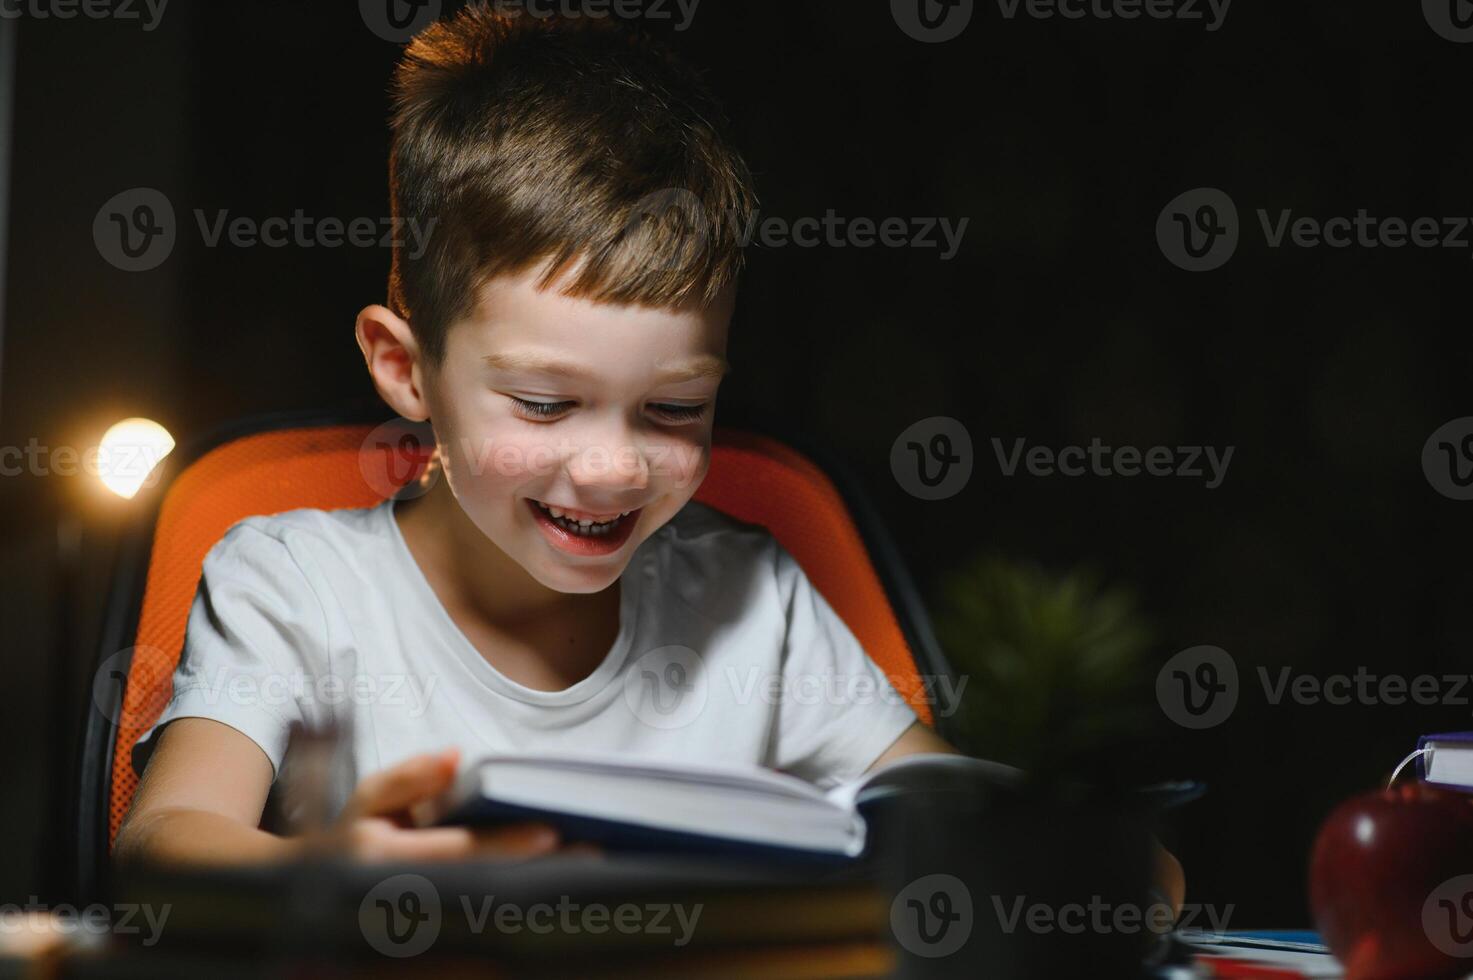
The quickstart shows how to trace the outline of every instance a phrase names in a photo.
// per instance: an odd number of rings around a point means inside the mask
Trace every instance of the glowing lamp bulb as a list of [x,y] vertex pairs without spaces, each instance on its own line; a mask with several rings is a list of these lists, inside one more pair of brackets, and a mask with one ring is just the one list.
[[98,474],[101,481],[110,491],[125,499],[134,497],[154,469],[174,448],[175,440],[165,428],[152,420],[141,418],[129,418],[116,423],[108,429],[101,439],[98,456]]

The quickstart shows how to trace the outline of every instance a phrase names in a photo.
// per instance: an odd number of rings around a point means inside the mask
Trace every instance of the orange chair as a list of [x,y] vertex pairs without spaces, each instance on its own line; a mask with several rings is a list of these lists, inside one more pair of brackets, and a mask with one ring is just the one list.
[[[381,409],[328,416],[295,413],[246,420],[169,456],[160,479],[135,502],[143,510],[124,549],[108,610],[82,750],[78,807],[78,885],[82,896],[92,896],[138,782],[130,762],[131,749],[166,705],[205,555],[231,525],[246,517],[308,507],[329,509],[375,506],[422,470],[428,453],[405,423],[385,422]],[[710,470],[695,498],[737,519],[766,527],[789,552],[924,721],[935,724],[920,677],[950,675],[916,594],[894,548],[854,486],[830,464],[828,474],[805,455],[767,436],[717,429]]]

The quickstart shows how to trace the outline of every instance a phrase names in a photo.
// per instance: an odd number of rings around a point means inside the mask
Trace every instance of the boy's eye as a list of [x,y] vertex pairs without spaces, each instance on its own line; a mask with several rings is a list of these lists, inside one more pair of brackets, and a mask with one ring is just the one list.
[[667,419],[676,422],[691,422],[700,419],[704,414],[707,407],[706,403],[696,405],[654,404],[650,407]]
[[544,419],[554,417],[561,414],[575,403],[569,401],[547,402],[531,401],[508,395],[513,403],[514,407],[523,417],[535,419]]
[[[572,401],[541,402],[509,396],[517,413],[524,418],[535,420],[546,420],[560,416],[576,404]],[[704,416],[708,404],[684,405],[669,403],[654,403],[649,407],[666,420],[675,423],[686,423],[696,421]]]

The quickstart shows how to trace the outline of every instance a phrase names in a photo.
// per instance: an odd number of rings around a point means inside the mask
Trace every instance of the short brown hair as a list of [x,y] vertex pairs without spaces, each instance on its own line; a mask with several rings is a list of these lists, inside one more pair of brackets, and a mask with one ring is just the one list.
[[[748,168],[729,141],[719,108],[703,82],[660,43],[609,18],[540,16],[476,2],[452,18],[432,25],[410,43],[394,76],[390,190],[394,217],[432,230],[422,255],[394,246],[388,304],[409,322],[419,345],[435,366],[443,362],[449,326],[473,310],[478,290],[487,280],[549,262],[543,285],[570,271],[565,293],[598,301],[673,309],[710,304],[738,275],[743,261],[740,243],[727,214],[747,214],[756,206]],[[673,202],[682,221],[669,221]]]

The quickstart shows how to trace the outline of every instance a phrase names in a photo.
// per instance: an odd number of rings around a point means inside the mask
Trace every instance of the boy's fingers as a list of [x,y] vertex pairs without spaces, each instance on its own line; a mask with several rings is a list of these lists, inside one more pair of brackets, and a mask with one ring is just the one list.
[[517,825],[491,830],[474,830],[462,827],[450,827],[404,830],[396,833],[384,856],[396,860],[448,860],[478,857],[530,857],[555,851],[558,843],[557,833],[544,825]]
[[353,798],[353,808],[357,816],[374,816],[398,812],[418,801],[438,794],[448,787],[454,779],[457,752],[451,752],[426,754],[410,758],[390,768],[370,775],[361,782]]
[[483,856],[517,856],[528,857],[555,852],[561,841],[556,830],[544,824],[522,824],[475,831],[475,854]]

